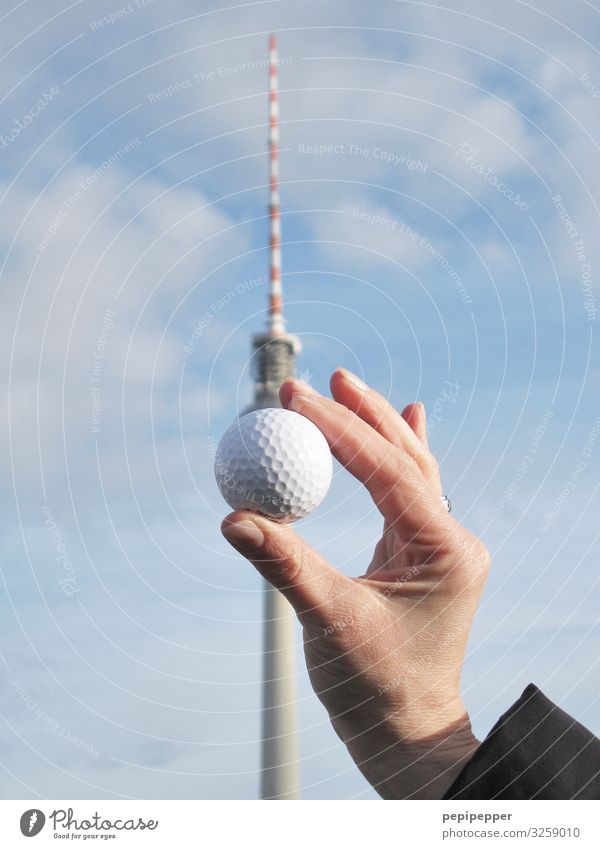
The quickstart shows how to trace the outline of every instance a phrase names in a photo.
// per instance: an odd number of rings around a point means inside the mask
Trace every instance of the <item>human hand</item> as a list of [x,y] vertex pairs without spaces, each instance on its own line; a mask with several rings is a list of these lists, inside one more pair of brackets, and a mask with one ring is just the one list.
[[253,513],[238,511],[223,520],[223,534],[292,604],[303,627],[306,659],[311,683],[330,716],[332,724],[366,778],[385,798],[439,798],[477,746],[460,693],[460,676],[468,635],[491,561],[484,543],[459,524],[447,511],[440,499],[442,489],[437,463],[428,449],[424,407],[410,403],[400,415],[384,398],[341,368],[331,378],[332,401],[300,381],[287,380],[280,389],[281,404],[311,419],[325,436],[335,457],[368,489],[384,520],[383,533],[364,575],[355,579],[343,575],[311,548],[290,528]]

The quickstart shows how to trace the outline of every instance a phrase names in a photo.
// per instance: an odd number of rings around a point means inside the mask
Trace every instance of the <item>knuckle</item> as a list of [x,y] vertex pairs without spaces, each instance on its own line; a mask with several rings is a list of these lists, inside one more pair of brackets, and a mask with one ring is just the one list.
[[428,451],[424,451],[421,458],[423,466],[425,471],[428,476],[434,476],[439,475],[439,465],[437,460],[433,454]]
[[289,586],[297,583],[301,580],[301,577],[305,571],[305,563],[307,556],[307,552],[302,544],[298,543],[290,547],[286,557],[282,559],[282,577]]
[[469,560],[471,571],[477,583],[483,585],[488,575],[492,563],[491,555],[487,547],[482,540],[475,536],[471,535],[469,550]]
[[373,474],[369,488],[376,502],[380,504],[387,496],[391,494],[399,483],[409,481],[413,484],[421,474],[417,462],[403,450],[390,446],[389,450],[379,464]]
[[279,588],[291,584],[302,569],[302,547],[299,541],[288,538],[276,524],[269,532],[261,554],[260,560],[256,561],[260,571],[264,578]]
[[478,538],[477,539],[475,554],[483,570],[487,574],[491,566],[492,560],[489,550],[485,544]]
[[416,466],[410,457],[406,456],[398,449],[391,447],[383,458],[378,470],[382,486],[388,488],[393,487],[406,473],[406,467],[412,463]]
[[483,541],[454,520],[451,519],[452,527],[446,539],[447,547],[445,554],[459,567],[453,575],[460,585],[467,574],[471,576],[471,581],[479,587],[483,585],[487,577],[492,561],[490,553]]

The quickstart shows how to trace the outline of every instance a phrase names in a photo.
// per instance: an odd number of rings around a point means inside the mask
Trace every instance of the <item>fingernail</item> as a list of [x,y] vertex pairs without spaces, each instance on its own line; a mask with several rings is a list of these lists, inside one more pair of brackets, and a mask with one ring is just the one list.
[[263,545],[264,539],[263,533],[255,523],[249,520],[244,520],[240,522],[228,523],[222,526],[222,532],[227,541],[235,547],[242,549],[258,549]]
[[296,412],[299,412],[303,409],[305,402],[310,402],[311,398],[310,394],[306,393],[300,393],[294,392],[292,395],[288,404],[288,408]]
[[311,407],[323,407],[326,403],[324,398],[315,391],[305,392],[307,391],[293,392],[287,407],[296,412],[301,412],[307,404]]
[[305,381],[299,378],[293,378],[294,383],[295,387],[299,388],[302,391],[308,393],[314,393],[314,389]]
[[346,369],[342,369],[343,372],[346,379],[358,389],[365,392],[369,387],[361,379],[352,372]]

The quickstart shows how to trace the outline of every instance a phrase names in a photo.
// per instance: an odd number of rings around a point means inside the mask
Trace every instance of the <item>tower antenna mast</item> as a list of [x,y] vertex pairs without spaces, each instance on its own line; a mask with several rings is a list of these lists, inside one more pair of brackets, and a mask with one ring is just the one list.
[[270,187],[270,283],[268,328],[272,335],[282,335],[285,331],[282,307],[281,268],[281,233],[279,179],[279,114],[278,91],[278,56],[276,38],[272,34],[269,44],[269,165]]

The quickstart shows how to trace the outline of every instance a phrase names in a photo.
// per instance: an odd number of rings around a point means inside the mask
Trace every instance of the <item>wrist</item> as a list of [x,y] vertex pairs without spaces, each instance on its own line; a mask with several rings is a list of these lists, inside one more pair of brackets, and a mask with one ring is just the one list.
[[333,722],[334,728],[346,745],[351,756],[367,780],[384,799],[441,799],[480,744],[472,731],[468,714],[459,699],[455,704],[445,706],[443,710],[428,713],[405,715],[391,714],[382,719],[364,714],[359,726],[355,718],[339,717]]
[[384,799],[441,799],[466,764],[473,756],[480,743],[473,733],[467,713],[462,717],[435,734],[417,741],[413,740],[406,740],[387,750],[388,757],[379,758],[378,763],[374,765],[373,776],[376,782],[373,786]]

